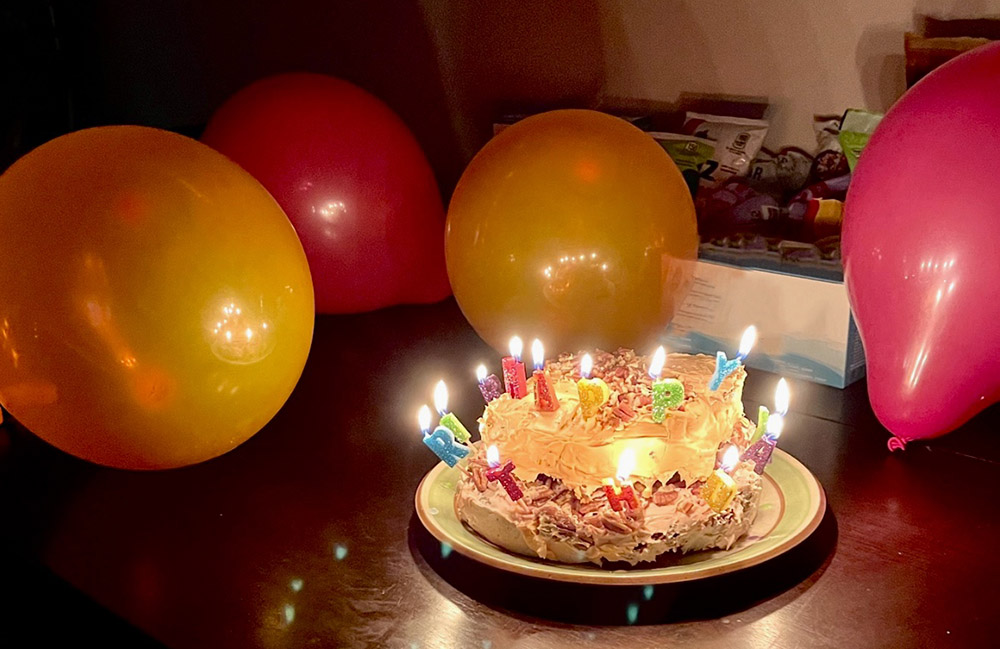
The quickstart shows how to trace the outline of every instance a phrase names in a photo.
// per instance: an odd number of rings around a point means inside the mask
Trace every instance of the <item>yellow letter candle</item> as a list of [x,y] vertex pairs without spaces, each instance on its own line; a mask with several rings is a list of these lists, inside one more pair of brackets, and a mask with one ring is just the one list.
[[712,473],[701,490],[700,494],[714,511],[721,512],[729,506],[737,492],[737,486],[730,474],[739,459],[739,454],[736,446],[730,446],[724,454],[721,467]]
[[581,360],[581,377],[577,383],[581,413],[585,420],[595,416],[600,406],[607,402],[610,396],[610,388],[601,378],[589,378],[593,368],[592,356],[585,354]]

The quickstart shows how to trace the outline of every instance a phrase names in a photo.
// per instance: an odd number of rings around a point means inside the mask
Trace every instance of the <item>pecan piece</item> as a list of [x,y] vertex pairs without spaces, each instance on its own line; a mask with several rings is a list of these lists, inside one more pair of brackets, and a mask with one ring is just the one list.
[[629,526],[618,520],[614,517],[606,514],[601,519],[602,525],[609,531],[621,534],[629,534],[633,531]]
[[480,466],[476,465],[472,465],[471,468],[472,478],[475,486],[479,492],[485,492],[487,489],[488,483],[484,469]]
[[672,489],[660,489],[653,493],[652,498],[653,502],[657,505],[662,506],[668,505],[676,501],[679,495],[677,491]]

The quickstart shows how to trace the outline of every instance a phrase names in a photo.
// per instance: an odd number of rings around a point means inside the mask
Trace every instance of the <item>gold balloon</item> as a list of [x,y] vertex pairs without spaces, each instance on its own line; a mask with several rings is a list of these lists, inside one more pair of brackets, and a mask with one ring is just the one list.
[[495,136],[473,159],[459,181],[449,207],[446,228],[447,271],[459,306],[476,331],[495,348],[506,351],[509,336],[540,337],[552,352],[623,346],[646,349],[672,318],[691,281],[698,240],[694,207],[683,177],[668,155],[650,136],[619,118],[588,110],[558,110],[523,119]]
[[222,155],[190,138],[152,128],[120,126],[89,129],[55,139],[21,158],[0,177],[0,403],[25,426],[56,447],[96,463],[130,469],[158,469],[192,464],[224,453],[255,434],[281,407],[300,377],[311,343],[314,314],[312,283],[305,255],[292,226],[274,200],[251,176]]

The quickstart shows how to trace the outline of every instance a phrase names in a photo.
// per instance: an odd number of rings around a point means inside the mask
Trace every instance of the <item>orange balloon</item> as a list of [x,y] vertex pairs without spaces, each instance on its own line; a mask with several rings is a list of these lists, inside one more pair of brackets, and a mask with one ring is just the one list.
[[506,350],[509,336],[540,337],[551,352],[623,346],[646,349],[670,320],[690,286],[698,243],[694,206],[683,177],[668,155],[649,135],[617,117],[589,110],[558,110],[527,118],[498,133],[472,160],[458,183],[449,206],[446,229],[447,270],[459,306],[476,331],[497,350]]
[[56,447],[96,463],[130,469],[156,469],[188,465],[220,455],[254,435],[282,406],[300,377],[311,343],[314,315],[312,282],[302,246],[280,207],[252,177],[222,155],[190,138],[152,128],[120,126],[89,129],[55,139],[19,159],[0,178],[0,403],[25,426]]

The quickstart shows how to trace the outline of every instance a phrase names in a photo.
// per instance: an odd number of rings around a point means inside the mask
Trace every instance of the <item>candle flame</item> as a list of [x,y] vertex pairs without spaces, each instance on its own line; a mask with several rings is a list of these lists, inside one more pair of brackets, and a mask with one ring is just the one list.
[[739,348],[739,355],[742,359],[746,357],[757,340],[757,331],[754,325],[750,325],[744,332],[742,336]]
[[487,450],[487,459],[488,465],[492,468],[499,466],[500,462],[499,457],[499,453],[496,445],[490,445]]
[[655,351],[649,366],[649,374],[654,380],[659,379],[665,362],[666,352],[664,346],[659,346]]
[[733,470],[739,459],[739,451],[735,445],[731,445],[725,453],[722,459],[721,466],[724,472],[729,473]]
[[448,396],[448,390],[445,381],[441,380],[435,385],[433,397],[435,408],[441,415],[447,414]]
[[418,410],[418,414],[417,416],[420,429],[425,433],[429,431],[431,419],[431,412],[429,407],[425,404]]
[[766,427],[765,435],[773,440],[777,440],[783,432],[783,425],[784,417],[780,414],[773,414],[768,419]]
[[589,353],[583,356],[581,360],[580,369],[581,376],[584,378],[590,378],[591,373],[593,368],[593,360]]
[[509,346],[509,350],[512,357],[513,357],[520,362],[523,350],[523,343],[519,336],[514,336],[510,339]]
[[617,476],[620,481],[624,482],[631,476],[636,464],[636,458],[634,449],[630,448],[626,448],[622,452],[619,457],[617,472]]
[[534,368],[540,370],[544,368],[545,359],[544,352],[544,348],[542,342],[536,338],[532,344],[532,356]]
[[485,379],[487,375],[487,368],[483,363],[477,366],[475,371],[478,382],[482,383]]
[[787,382],[783,377],[778,382],[775,394],[775,404],[777,414],[783,416],[787,414],[789,408],[790,394]]

